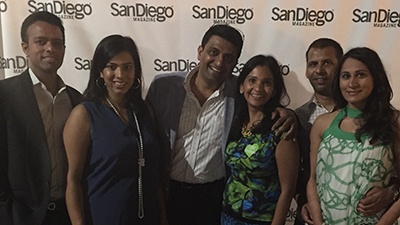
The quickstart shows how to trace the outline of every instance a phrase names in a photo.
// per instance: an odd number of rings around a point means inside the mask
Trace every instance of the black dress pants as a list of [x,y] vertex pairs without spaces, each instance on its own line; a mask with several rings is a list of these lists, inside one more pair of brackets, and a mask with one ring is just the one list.
[[48,203],[48,207],[44,222],[43,221],[42,225],[71,225],[70,219],[67,210],[66,206],[65,199],[61,199],[53,202]]
[[225,183],[225,179],[221,179],[213,182],[202,184],[191,184],[172,180],[170,183],[170,187],[167,205],[167,214],[170,225],[220,225],[221,212],[222,208],[222,195]]

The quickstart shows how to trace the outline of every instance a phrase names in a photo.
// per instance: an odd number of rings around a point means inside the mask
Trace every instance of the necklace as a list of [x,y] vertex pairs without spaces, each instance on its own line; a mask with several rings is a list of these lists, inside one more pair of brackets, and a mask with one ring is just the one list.
[[[142,169],[145,165],[145,161],[144,154],[143,155],[144,150],[143,141],[141,131],[139,125],[138,119],[135,112],[133,110],[133,115],[139,139],[135,135],[134,137],[139,145],[139,151],[138,156],[139,154],[138,163],[138,175],[139,173],[138,180],[138,216],[140,219],[144,218],[144,211],[143,190],[143,184]],[[118,112],[116,108],[107,97],[106,100],[113,110],[122,121],[123,123],[127,125],[128,124]]]
[[109,105],[110,105],[113,110],[125,125],[126,125],[129,123],[121,116],[116,108],[106,96],[106,100]]
[[242,127],[241,133],[243,137],[247,137],[251,135],[252,135],[252,130],[260,124],[263,119],[264,119],[265,115],[263,114],[260,119],[257,120],[253,122],[251,128],[249,129],[247,129],[247,123],[244,123]]
[[243,137],[247,137],[251,135],[252,134],[251,129],[247,129],[247,125],[245,122],[242,127],[241,133]]

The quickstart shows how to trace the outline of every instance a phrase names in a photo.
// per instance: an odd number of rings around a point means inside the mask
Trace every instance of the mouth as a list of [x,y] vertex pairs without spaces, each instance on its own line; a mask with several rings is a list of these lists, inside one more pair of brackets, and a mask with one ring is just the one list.
[[324,78],[315,78],[314,81],[319,84],[324,84],[328,82],[328,79]]
[[355,96],[359,94],[361,92],[359,91],[346,91],[347,95],[350,96]]
[[222,70],[219,69],[213,66],[209,66],[209,68],[213,71],[217,73],[222,73]]
[[251,93],[250,92],[250,96],[251,96],[256,99],[263,99],[264,97],[265,96],[261,94]]
[[114,85],[118,88],[122,88],[126,86],[127,84],[127,82],[115,81],[113,81]]
[[43,61],[48,62],[55,62],[58,60],[54,57],[50,56],[45,56],[47,57],[43,57]]

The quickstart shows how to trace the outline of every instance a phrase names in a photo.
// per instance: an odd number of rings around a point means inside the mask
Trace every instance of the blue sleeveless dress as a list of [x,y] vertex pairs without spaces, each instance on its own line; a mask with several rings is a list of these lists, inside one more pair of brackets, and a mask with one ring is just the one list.
[[157,195],[157,188],[159,184],[159,162],[160,148],[157,140],[155,136],[156,132],[149,113],[146,108],[136,113],[140,125],[144,146],[144,151],[145,165],[142,172],[143,182],[144,210],[145,215],[143,219],[138,219],[138,158],[139,154],[138,145],[138,136],[132,110],[129,110],[129,125],[124,124],[111,108],[104,104],[99,104],[92,102],[84,102],[83,104],[87,111],[90,118],[91,125],[90,129],[91,141],[91,145],[88,152],[84,176],[86,216],[88,220],[88,224],[101,225],[131,225],[148,224],[150,225],[159,224],[159,219]]

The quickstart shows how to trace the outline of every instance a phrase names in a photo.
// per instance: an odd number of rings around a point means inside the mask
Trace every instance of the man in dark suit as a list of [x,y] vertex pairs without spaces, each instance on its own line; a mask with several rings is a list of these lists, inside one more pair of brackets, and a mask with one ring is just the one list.
[[29,61],[29,68],[20,75],[0,81],[0,225],[50,225],[55,224],[59,225],[70,224],[69,218],[65,205],[65,194],[67,165],[65,152],[62,137],[62,133],[65,122],[72,108],[79,103],[82,97],[78,91],[64,84],[57,72],[63,61],[65,50],[65,36],[62,21],[56,16],[48,12],[35,12],[27,17],[22,24],[21,30],[22,48]]

